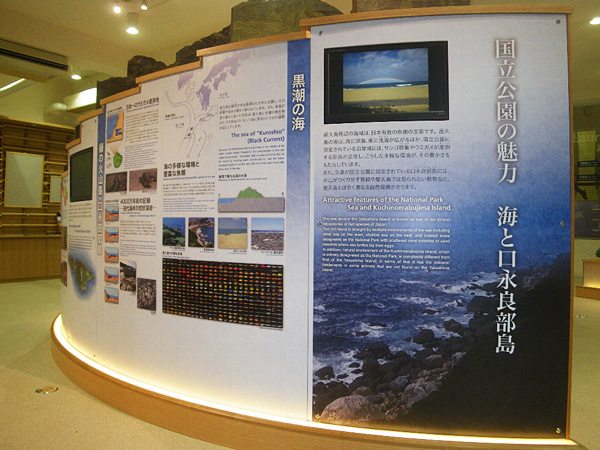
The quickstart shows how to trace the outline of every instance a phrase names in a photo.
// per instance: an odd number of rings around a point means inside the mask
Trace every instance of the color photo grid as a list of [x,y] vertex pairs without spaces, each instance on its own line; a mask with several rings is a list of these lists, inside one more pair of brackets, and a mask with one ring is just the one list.
[[247,264],[171,259],[163,259],[163,312],[166,313],[211,320],[275,328],[283,328],[283,265]]

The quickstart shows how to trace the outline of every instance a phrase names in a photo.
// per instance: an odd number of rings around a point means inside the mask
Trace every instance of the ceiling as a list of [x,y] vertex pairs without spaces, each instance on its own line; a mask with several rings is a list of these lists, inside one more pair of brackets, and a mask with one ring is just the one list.
[[[66,56],[70,66],[82,72],[85,77],[106,78],[112,76],[126,76],[127,60],[136,55],[150,56],[169,64],[174,62],[177,50],[226,27],[231,21],[231,8],[243,0],[148,0],[149,9],[145,12],[138,9],[142,0],[120,0],[124,11],[119,16],[112,12],[113,0],[0,0],[0,39],[11,41]],[[600,0],[534,0],[522,1],[492,0],[471,0],[471,5],[510,4],[553,5],[567,5],[575,7],[571,20],[572,89],[575,105],[600,104],[600,25],[595,26],[588,23],[592,18],[600,15]],[[140,33],[136,35],[130,35],[125,32],[128,11],[138,13]],[[350,13],[352,0],[324,0],[344,13]],[[0,59],[0,88],[19,78],[1,72],[9,72]],[[0,92],[0,95],[10,95],[13,90],[27,88],[26,82],[10,91]],[[67,79],[67,74],[63,72],[61,76]],[[75,83],[73,89],[77,93]]]

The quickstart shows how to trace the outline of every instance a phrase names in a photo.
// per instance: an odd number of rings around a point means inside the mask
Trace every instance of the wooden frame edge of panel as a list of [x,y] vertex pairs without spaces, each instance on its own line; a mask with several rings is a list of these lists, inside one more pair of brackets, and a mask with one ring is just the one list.
[[198,50],[196,54],[199,57],[221,53],[253,47],[276,43],[310,38],[310,31],[304,30],[300,30],[302,31],[251,39],[207,48]]
[[191,70],[198,69],[202,67],[202,60],[201,60],[190,63],[182,65],[172,67],[138,77],[134,81],[139,84],[172,75],[184,72]]
[[[358,428],[338,429],[326,429],[285,422],[250,416],[193,403],[151,391],[115,378],[87,364],[72,354],[60,341],[54,331],[58,315],[51,327],[51,352],[55,364],[69,379],[86,392],[107,404],[126,413],[163,428],[198,439],[237,450],[299,450],[333,448],[337,450],[389,450],[391,446],[419,449],[490,449],[490,444],[456,441],[419,439],[361,433]],[[573,441],[559,438],[553,445],[537,444],[494,443],[493,448],[505,450],[530,450],[585,449]]]
[[570,215],[569,219],[570,231],[570,300],[569,336],[568,377],[566,426],[565,433],[568,438],[571,432],[572,390],[574,322],[574,305],[575,291],[574,287],[575,283],[574,270],[574,252],[575,244],[574,240],[575,194],[575,162],[574,139],[574,115],[572,81],[572,62],[571,57],[572,53],[571,42],[571,13],[566,14],[566,22],[567,66],[567,73],[569,112],[569,127],[570,195]]
[[78,138],[66,144],[66,147],[65,147],[67,151],[76,146],[80,144],[81,144],[81,138]]
[[[3,239],[37,239],[41,238],[44,239],[53,238],[57,239],[62,237],[60,234],[2,234],[0,236],[0,240]],[[43,279],[45,277],[37,278],[28,278],[23,280],[39,279]],[[50,278],[58,278],[54,276]]]
[[113,95],[105,98],[101,100],[99,102],[102,106],[108,103],[122,99],[131,96],[138,94],[141,92],[141,86],[137,86],[135,87],[130,89]]
[[77,118],[78,123],[82,124],[81,123],[94,117],[98,116],[102,114],[104,110],[104,109],[103,105],[101,108],[95,110],[88,113]]
[[27,278],[13,278],[1,279],[0,277],[0,284],[6,283],[21,282],[37,281],[44,280],[60,279],[61,277],[60,275],[56,276],[57,275],[52,275],[48,276],[44,276]]
[[574,8],[570,6],[519,5],[483,5],[481,6],[464,6],[432,7],[412,8],[374,11],[327,16],[300,20],[300,27],[303,29],[309,29],[313,26],[327,25],[361,21],[385,19],[428,16],[490,14],[573,14]]

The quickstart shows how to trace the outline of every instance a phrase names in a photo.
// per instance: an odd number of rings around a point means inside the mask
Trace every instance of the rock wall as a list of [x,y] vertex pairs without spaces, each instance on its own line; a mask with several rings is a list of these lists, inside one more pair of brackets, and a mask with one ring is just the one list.
[[467,6],[471,4],[470,0],[354,0],[356,12],[364,12],[377,10],[400,9],[404,8],[427,7],[456,6]]
[[299,21],[303,19],[332,15],[343,14],[338,9],[320,0],[250,0],[232,7],[232,26],[231,41],[234,42],[263,37],[300,31]]
[[188,46],[184,47],[176,53],[176,60],[174,64],[168,65],[153,58],[139,55],[134,57],[128,61],[127,73],[127,77],[114,77],[97,83],[97,107],[99,107],[100,100],[113,95],[135,87],[137,85],[135,81],[137,77],[155,72],[171,67],[182,65],[197,61],[196,51],[200,49],[226,44],[230,42],[230,26],[199,40]]

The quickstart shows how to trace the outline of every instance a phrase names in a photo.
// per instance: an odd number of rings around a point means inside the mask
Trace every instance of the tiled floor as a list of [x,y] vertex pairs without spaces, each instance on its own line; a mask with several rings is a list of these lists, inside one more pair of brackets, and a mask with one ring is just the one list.
[[[50,353],[50,324],[60,312],[60,280],[42,280],[37,281],[0,284],[0,450],[132,450],[136,449],[201,450],[225,450],[225,448],[186,437],[149,424],[109,407],[84,392],[67,379],[55,366]],[[571,438],[592,450],[600,450],[600,301],[576,298],[574,304]],[[39,395],[36,390],[47,386],[58,387],[58,392]]]

